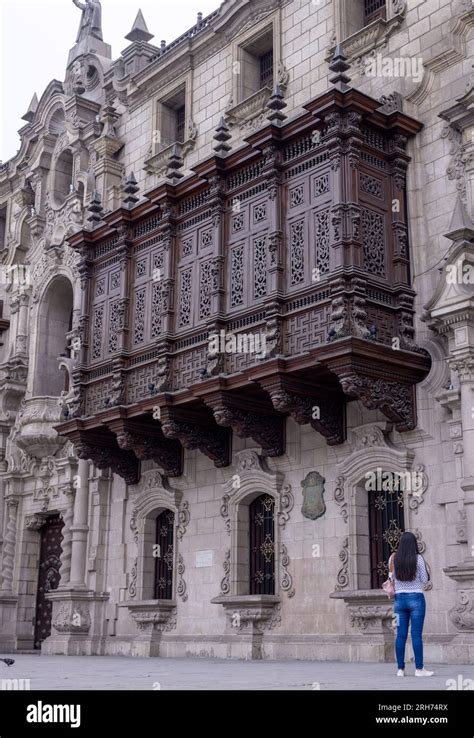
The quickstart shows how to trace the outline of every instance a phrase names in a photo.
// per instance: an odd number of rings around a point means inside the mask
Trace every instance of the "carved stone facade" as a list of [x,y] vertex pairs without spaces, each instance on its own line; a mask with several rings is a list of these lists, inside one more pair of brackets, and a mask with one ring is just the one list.
[[[63,82],[53,81],[25,113],[19,152],[0,168],[0,251],[2,255],[0,383],[0,651],[34,648],[38,570],[61,577],[44,595],[51,626],[41,643],[42,653],[393,661],[392,605],[376,583],[402,530],[412,530],[431,569],[425,644],[426,662],[474,661],[474,361],[473,90],[468,72],[474,12],[465,0],[442,0],[432,12],[399,0],[379,4],[377,17],[365,19],[363,0],[309,3],[305,0],[228,0],[173,43],[156,46],[142,19],[126,37],[130,43],[116,60],[98,31],[84,26],[69,54]],[[42,546],[51,519],[62,529],[56,560],[47,562]],[[393,494],[382,485],[386,477],[400,483]],[[409,32],[417,52],[406,52]]]

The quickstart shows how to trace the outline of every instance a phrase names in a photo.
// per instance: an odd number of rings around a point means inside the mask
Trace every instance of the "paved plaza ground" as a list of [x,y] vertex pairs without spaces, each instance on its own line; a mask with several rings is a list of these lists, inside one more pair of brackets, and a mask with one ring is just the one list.
[[117,690],[201,690],[211,689],[226,690],[252,689],[259,690],[393,690],[402,689],[445,690],[455,684],[459,690],[474,685],[474,665],[426,665],[436,673],[432,678],[414,678],[414,665],[408,665],[406,678],[397,678],[395,664],[351,663],[303,661],[237,661],[199,658],[179,659],[108,657],[73,657],[2,654],[2,657],[15,658],[15,664],[9,668],[0,662],[0,689],[4,679],[29,679],[31,690],[89,690],[94,689]]

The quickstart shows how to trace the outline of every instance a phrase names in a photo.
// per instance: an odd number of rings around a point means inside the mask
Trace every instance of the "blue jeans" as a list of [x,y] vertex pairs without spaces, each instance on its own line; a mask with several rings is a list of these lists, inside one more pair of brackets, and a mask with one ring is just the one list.
[[397,617],[396,623],[397,627],[397,633],[395,645],[396,655],[399,670],[405,668],[405,648],[408,635],[408,628],[411,620],[411,633],[416,669],[423,669],[423,650],[422,633],[426,607],[425,598],[423,593],[400,593],[395,595],[394,602],[394,613]]

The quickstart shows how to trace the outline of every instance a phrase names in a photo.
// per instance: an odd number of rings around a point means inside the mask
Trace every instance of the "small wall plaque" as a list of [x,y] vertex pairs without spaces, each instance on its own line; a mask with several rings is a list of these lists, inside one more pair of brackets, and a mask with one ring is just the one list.
[[195,555],[195,566],[198,568],[207,567],[211,567],[213,564],[213,550],[208,550],[206,551],[197,551]]
[[303,498],[302,513],[304,517],[315,520],[325,514],[326,506],[323,497],[324,491],[325,479],[316,471],[308,473],[304,480],[301,483],[303,490]]

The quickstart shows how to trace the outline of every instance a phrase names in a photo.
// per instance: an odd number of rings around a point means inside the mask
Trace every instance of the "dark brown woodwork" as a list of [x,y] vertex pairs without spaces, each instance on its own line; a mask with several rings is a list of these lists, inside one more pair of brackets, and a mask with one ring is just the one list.
[[41,537],[36,606],[34,625],[34,649],[40,649],[43,641],[50,636],[51,632],[53,602],[45,596],[51,591],[57,589],[61,578],[60,574],[62,549],[61,544],[63,539],[62,530],[65,524],[58,514],[47,517],[44,524],[40,530]]
[[274,376],[262,379],[259,383],[268,394],[276,410],[283,413],[287,413],[300,425],[310,424],[313,429],[325,437],[328,445],[335,445],[344,442],[346,436],[345,427],[345,402],[343,393],[320,384],[319,388],[313,383],[303,381],[286,374],[281,373]]
[[210,422],[203,413],[190,411],[183,407],[176,408],[166,405],[161,407],[161,424],[164,435],[169,439],[178,440],[186,449],[193,450],[198,449],[214,462],[215,466],[219,468],[229,466],[231,459],[231,443],[230,434],[227,428],[220,428]]
[[173,477],[180,476],[182,472],[183,455],[182,448],[179,442],[166,438],[158,422],[140,422],[120,419],[107,422],[108,428],[115,433],[118,445],[122,450],[133,451],[139,460],[152,460],[163,469],[166,476]]
[[[244,147],[199,162],[190,176],[158,185],[132,206],[101,215],[104,221],[93,230],[72,234],[70,244],[80,255],[79,269],[83,287],[80,323],[81,351],[74,377],[74,394],[58,432],[82,442],[81,454],[91,453],[104,464],[107,454],[117,466],[120,454],[132,468],[137,458],[152,458],[170,474],[178,473],[177,442],[184,448],[198,448],[221,467],[230,461],[230,430],[259,444],[268,456],[284,452],[284,422],[289,414],[300,424],[308,423],[331,444],[344,442],[344,404],[358,398],[366,407],[379,409],[402,430],[411,430],[416,424],[414,387],[429,373],[430,357],[417,345],[413,323],[415,293],[411,284],[405,180],[409,174],[408,140],[419,132],[422,124],[399,111],[385,112],[379,102],[354,89],[332,89],[307,104],[302,115],[279,125],[268,123],[247,137]],[[209,340],[222,334],[241,341],[235,350]],[[151,415],[158,405],[162,415],[151,423]],[[127,420],[115,433],[111,421]],[[320,417],[314,417],[313,407],[319,407]]]
[[230,428],[241,438],[252,438],[262,449],[264,455],[272,457],[280,456],[285,453],[285,416],[275,412],[271,404],[256,398],[230,392],[221,389],[204,395],[203,399],[207,406],[211,408],[216,422],[220,426]]
[[79,459],[90,460],[100,469],[110,468],[115,473],[122,477],[129,484],[135,484],[140,480],[139,465],[137,458],[133,452],[121,449],[116,442],[115,436],[104,427],[87,429],[82,420],[71,420],[61,425],[62,432],[66,434],[74,445],[75,453]]

